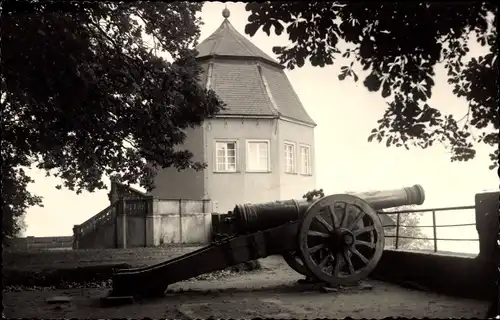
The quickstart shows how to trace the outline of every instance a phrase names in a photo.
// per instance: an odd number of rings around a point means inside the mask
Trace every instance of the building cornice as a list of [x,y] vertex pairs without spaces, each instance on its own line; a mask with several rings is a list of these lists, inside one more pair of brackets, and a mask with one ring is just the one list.
[[301,121],[296,120],[291,118],[280,115],[244,115],[230,114],[232,115],[226,114],[228,115],[225,114],[221,115],[217,115],[213,118],[209,118],[206,120],[214,119],[214,118],[218,119],[277,119],[296,124],[303,125],[309,127],[314,128],[318,125],[317,124],[313,124]]
[[279,118],[281,120],[288,122],[302,125],[314,128],[318,125],[314,123],[309,123],[297,120],[287,117],[280,115]]

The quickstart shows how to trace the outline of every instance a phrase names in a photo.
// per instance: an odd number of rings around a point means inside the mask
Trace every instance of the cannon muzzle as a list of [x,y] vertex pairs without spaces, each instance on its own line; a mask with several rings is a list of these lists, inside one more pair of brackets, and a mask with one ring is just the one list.
[[[304,199],[300,200],[294,200],[278,201],[259,204],[250,204],[236,205],[232,212],[232,220],[238,233],[243,234],[252,233],[280,226],[291,221],[297,221],[305,213],[312,203]],[[419,185],[413,185],[415,186],[392,190],[355,193],[354,195],[366,201],[374,210],[378,210],[406,205],[419,205],[423,203],[425,199],[425,194],[423,188]]]
[[357,193],[352,194],[366,201],[373,209],[377,210],[408,205],[421,205],[425,200],[425,194],[424,189],[418,184],[411,187],[406,187],[399,189],[390,190],[382,191],[377,191]]

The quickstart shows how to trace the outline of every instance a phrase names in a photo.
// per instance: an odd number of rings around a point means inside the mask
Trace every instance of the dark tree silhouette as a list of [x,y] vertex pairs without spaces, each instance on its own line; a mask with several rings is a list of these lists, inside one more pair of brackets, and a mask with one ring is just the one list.
[[[498,132],[500,124],[498,109],[498,79],[497,6],[492,2],[435,2],[431,3],[407,2],[340,3],[332,2],[288,2],[247,3],[246,8],[250,13],[245,31],[252,37],[260,27],[269,35],[272,26],[278,36],[284,31],[289,35],[290,46],[272,48],[280,61],[290,69],[303,66],[307,57],[313,66],[331,65],[339,55],[352,61],[349,65],[341,66],[340,81],[351,77],[357,82],[356,66],[369,71],[369,75],[364,79],[364,84],[369,91],[379,91],[388,102],[388,106],[382,119],[378,120],[378,128],[374,128],[368,140],[385,141],[386,145],[407,148],[411,145],[425,148],[439,141],[451,148],[451,161],[467,161],[475,156],[474,142],[481,142],[494,148],[490,155],[492,163],[490,170],[498,166]],[[467,100],[469,109],[467,113],[461,120],[442,113],[436,107],[428,104],[434,85],[434,67],[441,62],[448,71],[448,82],[452,85],[454,94]],[[469,51],[469,39],[472,34],[482,46],[488,48],[488,53],[466,62],[464,58]],[[351,47],[342,52],[338,47],[342,40]],[[477,136],[471,135],[471,127],[480,132]]]
[[[188,2],[159,3],[139,2],[100,2],[78,1],[48,2],[32,0],[28,1],[6,1],[2,2],[1,23],[2,70],[1,76],[2,130],[1,152],[2,160],[2,237],[17,234],[19,227],[15,222],[29,206],[41,205],[41,198],[27,191],[27,185],[33,181],[22,168],[34,166],[64,180],[64,186],[79,193],[83,190],[92,191],[105,188],[103,176],[110,176],[124,183],[138,183],[147,189],[152,189],[155,168],[166,167],[201,169],[204,164],[191,161],[192,154],[188,151],[175,149],[185,138],[184,129],[195,126],[221,109],[222,103],[212,91],[207,91],[198,84],[199,69],[196,64],[194,48],[200,33],[200,20],[194,15],[201,10],[202,3]],[[156,47],[172,56],[173,64],[158,56],[142,36],[144,32],[152,37]]]

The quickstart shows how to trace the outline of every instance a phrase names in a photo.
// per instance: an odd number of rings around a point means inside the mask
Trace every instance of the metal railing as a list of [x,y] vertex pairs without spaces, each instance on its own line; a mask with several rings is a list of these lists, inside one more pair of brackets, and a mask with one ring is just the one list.
[[[399,239],[426,240],[433,240],[434,253],[438,251],[437,241],[479,241],[478,237],[474,239],[458,238],[437,238],[437,228],[455,227],[474,226],[477,224],[473,223],[451,224],[441,225],[436,225],[436,212],[450,211],[455,210],[466,210],[475,209],[475,206],[470,206],[448,207],[443,208],[423,209],[415,209],[391,211],[379,212],[388,215],[396,215],[396,225],[385,225],[384,228],[396,228],[395,235],[385,235],[386,238],[395,238],[394,248],[399,249]],[[400,220],[401,214],[420,213],[425,213],[432,212],[432,225],[401,225]],[[400,227],[409,228],[433,228],[433,238],[423,237],[400,236]]]

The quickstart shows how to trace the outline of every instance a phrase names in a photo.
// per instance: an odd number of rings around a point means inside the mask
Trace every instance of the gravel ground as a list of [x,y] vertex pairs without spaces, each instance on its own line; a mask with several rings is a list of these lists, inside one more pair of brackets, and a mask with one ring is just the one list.
[[[428,292],[412,290],[373,280],[367,280],[365,286],[339,289],[340,290],[325,293],[310,285],[299,285],[295,283],[301,277],[284,264],[280,257],[271,257],[261,260],[263,270],[228,276],[223,279],[194,280],[177,283],[171,286],[164,298],[139,302],[132,305],[104,308],[99,305],[99,298],[107,295],[108,288],[88,288],[42,291],[3,292],[3,301],[5,316],[12,318],[42,317],[47,318],[116,318],[120,317],[133,318],[171,318],[190,319],[214,317],[219,318],[246,318],[263,317],[286,318],[342,318],[346,317],[359,318],[407,317],[424,318],[462,318],[483,317],[487,308],[487,302],[450,297]],[[48,304],[46,300],[55,296],[68,296],[70,303]]]

